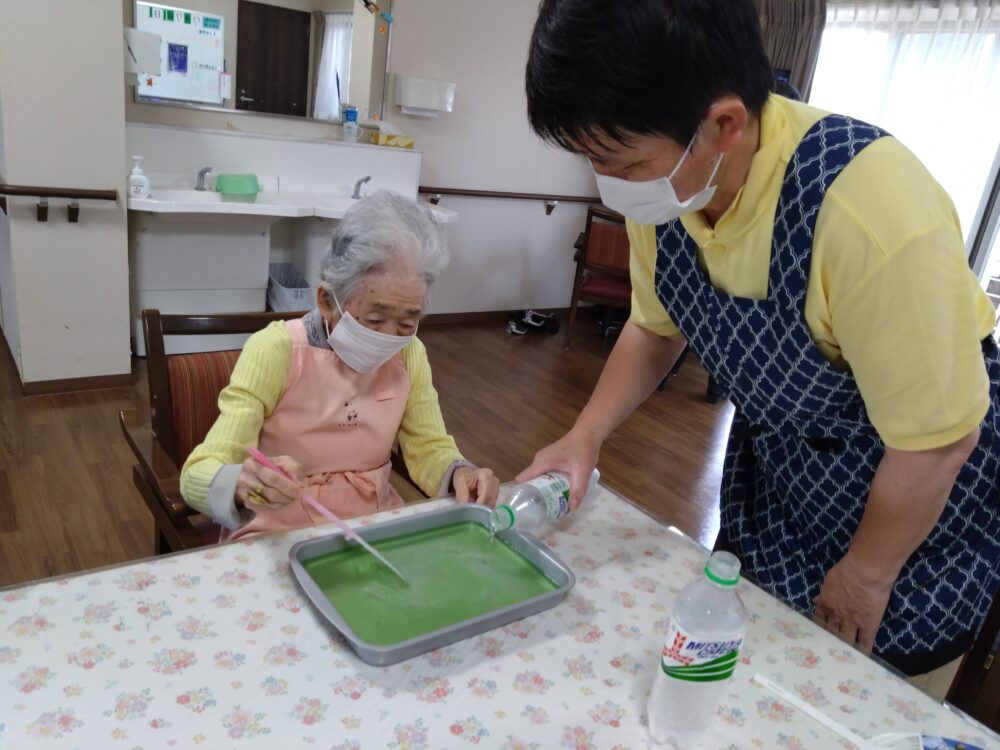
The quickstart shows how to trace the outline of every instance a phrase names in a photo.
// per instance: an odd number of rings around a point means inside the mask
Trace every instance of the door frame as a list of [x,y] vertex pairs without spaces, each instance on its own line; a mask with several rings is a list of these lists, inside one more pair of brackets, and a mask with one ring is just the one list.
[[984,278],[987,271],[991,252],[1000,230],[1000,148],[998,148],[989,175],[986,188],[974,219],[973,228],[969,235],[967,250],[970,266],[984,287],[989,280]]

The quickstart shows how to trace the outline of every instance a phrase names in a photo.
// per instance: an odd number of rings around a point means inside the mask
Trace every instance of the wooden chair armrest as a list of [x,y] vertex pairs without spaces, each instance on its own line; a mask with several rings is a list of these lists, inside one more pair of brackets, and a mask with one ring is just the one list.
[[180,493],[180,471],[156,439],[149,424],[142,422],[136,410],[121,410],[119,417],[120,426],[125,437],[138,462],[138,467],[154,490],[168,515],[175,518],[181,518],[192,515],[197,512],[186,503]]

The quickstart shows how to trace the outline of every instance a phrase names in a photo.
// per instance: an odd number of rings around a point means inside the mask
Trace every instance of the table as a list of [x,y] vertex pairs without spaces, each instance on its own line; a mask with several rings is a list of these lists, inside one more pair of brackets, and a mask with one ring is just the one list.
[[[645,705],[677,590],[701,572],[707,552],[688,538],[652,518],[603,487],[592,501],[546,536],[546,541],[575,571],[579,582],[566,601],[552,610],[391,667],[375,668],[360,662],[338,637],[325,629],[289,575],[288,550],[294,542],[331,532],[310,528],[0,591],[0,748],[233,748],[316,747],[325,750],[470,748],[603,750],[652,747],[644,728]],[[1000,748],[1000,740],[966,718],[939,704],[745,581],[739,590],[752,616],[742,662],[726,689],[715,726],[701,747],[708,749],[777,748],[788,750],[848,747],[832,734],[750,682],[755,671],[767,674],[863,735],[914,729],[967,741],[985,748]],[[357,520],[360,525],[447,505],[444,499]]]

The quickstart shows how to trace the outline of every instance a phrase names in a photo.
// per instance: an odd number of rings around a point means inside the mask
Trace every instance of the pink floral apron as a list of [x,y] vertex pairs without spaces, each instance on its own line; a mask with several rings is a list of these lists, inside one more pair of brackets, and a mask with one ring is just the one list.
[[[329,510],[343,518],[369,514],[404,504],[390,482],[390,453],[404,415],[410,384],[401,355],[397,355],[373,373],[361,374],[350,368],[331,350],[310,346],[302,320],[285,321],[293,345],[286,387],[274,410],[264,421],[257,446],[268,457],[288,455],[303,465],[308,491]],[[266,531],[295,529],[327,522],[301,499],[277,510],[262,510],[247,524],[233,533],[231,541]]]

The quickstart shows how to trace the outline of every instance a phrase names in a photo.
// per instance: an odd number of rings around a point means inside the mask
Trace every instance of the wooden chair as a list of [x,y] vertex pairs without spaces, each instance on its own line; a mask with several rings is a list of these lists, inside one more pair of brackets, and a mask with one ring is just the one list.
[[949,702],[996,731],[1000,731],[1000,592],[998,590],[983,626],[974,643],[964,660],[947,696]]
[[[629,259],[630,245],[623,216],[604,207],[591,206],[588,211],[585,229],[579,236],[574,246],[576,250],[574,258],[577,265],[567,327],[564,340],[564,349],[569,350],[572,344],[572,332],[579,302],[586,301],[617,308],[631,309],[631,286],[629,274]],[[676,376],[689,351],[689,345],[685,344],[670,370],[660,383],[657,389],[663,391],[670,378]],[[710,377],[706,393],[706,402],[716,403],[721,397],[714,382]]]
[[631,302],[631,286],[629,276],[629,243],[623,216],[603,207],[592,206],[588,210],[584,232],[580,234],[574,246],[576,250],[574,258],[577,265],[564,344],[565,349],[570,349],[572,344],[572,333],[579,302],[586,301],[611,307],[629,309]]
[[[218,394],[228,383],[240,350],[169,355],[165,353],[164,336],[181,336],[255,333],[274,321],[298,317],[305,313],[260,313],[193,315],[161,315],[158,310],[143,310],[143,333],[146,345],[150,408],[148,419],[133,410],[122,410],[119,423],[137,460],[133,468],[133,481],[153,516],[155,524],[155,554],[198,547],[218,541],[220,528],[187,505],[180,494],[180,470],[187,456],[202,441],[218,415]],[[424,497],[409,479],[399,453],[394,450],[392,484],[407,503]]]

